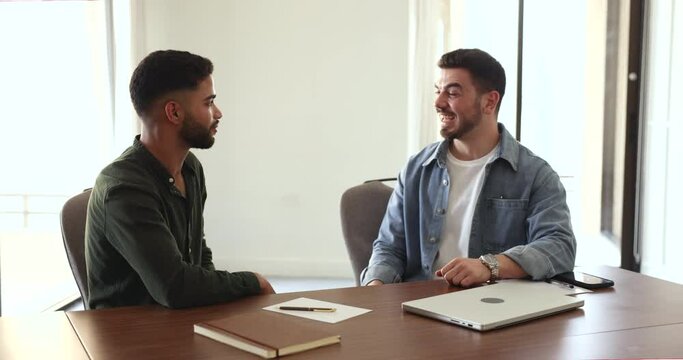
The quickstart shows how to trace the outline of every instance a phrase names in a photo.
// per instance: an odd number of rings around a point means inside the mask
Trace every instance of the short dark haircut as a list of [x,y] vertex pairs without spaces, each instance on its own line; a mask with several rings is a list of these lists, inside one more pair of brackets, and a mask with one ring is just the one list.
[[475,86],[480,94],[486,92],[496,90],[500,95],[500,99],[497,105],[496,111],[500,110],[500,105],[505,92],[506,82],[505,72],[501,64],[489,54],[479,49],[460,49],[444,54],[437,64],[442,69],[447,69],[462,68],[468,70]]
[[176,90],[195,89],[201,81],[211,75],[213,71],[213,65],[211,61],[205,58],[186,51],[168,50],[159,50],[151,53],[140,62],[133,73],[129,86],[131,100],[138,115],[142,117],[146,113],[153,102],[162,96]]

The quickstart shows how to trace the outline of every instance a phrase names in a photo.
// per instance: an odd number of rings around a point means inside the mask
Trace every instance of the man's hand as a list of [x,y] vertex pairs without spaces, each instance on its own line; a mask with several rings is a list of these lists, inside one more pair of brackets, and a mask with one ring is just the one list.
[[365,286],[376,286],[385,284],[380,280],[376,279],[375,279],[374,279]]
[[275,292],[268,280],[260,274],[256,273],[254,273],[258,280],[261,290],[260,294],[262,295],[275,294]]
[[455,258],[448,263],[442,268],[436,271],[435,275],[443,278],[450,284],[463,287],[469,287],[481,284],[489,280],[491,276],[491,272],[487,266],[482,263],[479,259],[461,258]]
[[[485,282],[489,280],[491,276],[491,272],[487,266],[482,263],[479,259],[461,258],[455,258],[445,265],[443,268],[436,271],[435,275],[443,278],[449,283],[457,286],[468,287],[474,286]],[[514,261],[505,255],[497,254],[495,256],[499,264],[499,273],[498,277],[502,279],[523,278],[529,275]]]

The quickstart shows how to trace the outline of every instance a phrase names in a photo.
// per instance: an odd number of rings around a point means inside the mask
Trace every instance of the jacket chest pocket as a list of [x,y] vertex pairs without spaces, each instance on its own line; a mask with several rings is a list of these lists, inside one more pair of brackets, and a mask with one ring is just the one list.
[[484,220],[482,224],[483,242],[483,253],[499,253],[517,245],[522,245],[527,243],[526,221],[528,205],[528,200],[524,199],[501,199],[491,198],[486,200],[484,212]]

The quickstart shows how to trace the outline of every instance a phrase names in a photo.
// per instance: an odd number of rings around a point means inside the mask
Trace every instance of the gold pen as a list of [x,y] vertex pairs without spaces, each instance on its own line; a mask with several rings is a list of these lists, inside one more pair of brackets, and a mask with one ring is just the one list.
[[332,308],[312,307],[308,307],[288,306],[280,306],[279,309],[281,310],[302,311],[323,312],[335,312],[337,308]]

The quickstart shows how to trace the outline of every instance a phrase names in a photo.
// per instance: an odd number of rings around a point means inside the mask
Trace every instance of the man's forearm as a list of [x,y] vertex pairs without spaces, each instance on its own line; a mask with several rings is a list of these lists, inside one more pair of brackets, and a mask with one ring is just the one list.
[[499,277],[503,279],[511,279],[522,278],[528,276],[528,275],[524,269],[516,263],[516,262],[505,255],[499,254],[495,256],[498,261],[499,265]]

